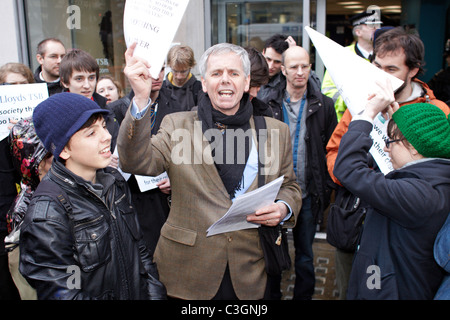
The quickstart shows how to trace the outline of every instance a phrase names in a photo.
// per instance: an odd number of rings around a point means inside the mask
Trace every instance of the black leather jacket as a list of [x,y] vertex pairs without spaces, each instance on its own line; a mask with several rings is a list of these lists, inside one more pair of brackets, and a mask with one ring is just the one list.
[[[57,184],[56,189],[45,187],[40,183],[33,197],[21,228],[20,243],[20,272],[37,291],[38,299],[166,299],[165,288],[158,279],[158,273],[151,254],[144,245],[136,214],[131,202],[128,186],[117,170],[110,168],[98,171],[97,180],[99,184],[94,185],[69,172],[61,162],[54,161],[50,171],[43,179]],[[60,202],[58,196],[62,189],[70,202]]]

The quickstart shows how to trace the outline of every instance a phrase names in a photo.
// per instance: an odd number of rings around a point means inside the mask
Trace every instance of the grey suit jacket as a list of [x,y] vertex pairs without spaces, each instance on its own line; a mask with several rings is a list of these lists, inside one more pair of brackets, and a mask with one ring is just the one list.
[[[161,281],[165,284],[169,296],[193,300],[213,298],[217,292],[228,264],[234,289],[240,299],[263,299],[266,284],[265,264],[257,229],[248,229],[206,237],[206,230],[215,222],[225,214],[231,205],[231,201],[214,164],[209,143],[203,136],[200,122],[196,111],[174,113],[165,117],[157,134],[151,137],[150,116],[149,111],[139,120],[134,119],[129,110],[119,131],[118,144],[120,164],[124,171],[136,174],[155,176],[167,170],[171,182],[172,204],[168,219],[162,228],[160,237],[155,253],[155,257]],[[287,125],[273,118],[266,118],[268,133],[266,145],[267,158],[265,183],[284,175],[284,181],[277,198],[291,205],[293,216],[289,222],[294,223],[301,206],[301,193],[293,171],[291,141]],[[257,178],[248,189],[248,192],[257,188]],[[254,130],[254,122],[252,117],[251,126]]]

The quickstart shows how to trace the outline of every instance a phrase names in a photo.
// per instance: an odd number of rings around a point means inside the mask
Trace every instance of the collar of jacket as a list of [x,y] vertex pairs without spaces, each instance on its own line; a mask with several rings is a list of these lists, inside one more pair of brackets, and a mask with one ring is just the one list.
[[285,88],[286,84],[285,76],[281,73],[283,72],[281,70],[278,74],[269,79],[269,81],[266,85],[266,86],[271,87],[276,87]]
[[36,83],[46,83],[49,88],[61,87],[62,89],[62,86],[59,79],[57,81],[49,82],[44,81],[40,76],[40,75],[42,71],[42,67],[40,65],[35,71],[35,72],[33,76]]
[[[311,82],[309,80],[307,83],[307,89],[306,93],[307,99],[307,104],[308,112],[306,113],[306,117],[308,117],[316,112],[322,105],[322,101],[320,98],[321,93],[318,91],[314,90],[313,86],[309,83]],[[282,94],[283,98],[287,89],[284,89]]]
[[[75,174],[69,170],[60,162],[54,159],[52,165],[48,173],[49,178],[53,180],[67,190],[79,188],[84,188],[90,190],[90,192],[98,193],[99,187],[95,188],[92,183]],[[114,183],[116,180],[113,175],[107,172],[107,169],[98,169],[97,172],[97,185],[101,185],[103,189],[102,195],[104,195]]]

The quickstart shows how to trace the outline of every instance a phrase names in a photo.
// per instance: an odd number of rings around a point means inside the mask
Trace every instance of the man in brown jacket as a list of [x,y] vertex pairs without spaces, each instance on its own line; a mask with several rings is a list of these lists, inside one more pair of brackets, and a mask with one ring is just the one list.
[[[125,54],[127,65],[124,71],[136,95],[121,126],[118,143],[120,164],[125,172],[155,176],[167,170],[171,183],[172,203],[168,219],[163,227],[155,253],[161,280],[165,285],[170,297],[184,299],[263,299],[265,293],[267,278],[265,271],[265,263],[257,229],[253,228],[207,236],[207,229],[227,212],[235,196],[257,188],[258,154],[254,152],[256,144],[251,104],[247,92],[250,80],[250,64],[247,53],[243,48],[229,44],[219,44],[208,49],[203,55],[199,64],[203,91],[199,97],[198,110],[167,115],[164,119],[157,134],[150,138],[152,116],[156,111],[150,108],[149,91],[151,87],[150,66],[147,61],[133,56],[135,45],[131,46]],[[293,172],[292,151],[288,128],[284,123],[266,117],[267,139],[265,143],[264,179],[266,184],[284,175],[283,182],[275,202],[246,217],[248,222],[271,226],[294,223],[301,206],[301,192]],[[250,138],[241,143],[229,143],[239,132],[250,132]]]

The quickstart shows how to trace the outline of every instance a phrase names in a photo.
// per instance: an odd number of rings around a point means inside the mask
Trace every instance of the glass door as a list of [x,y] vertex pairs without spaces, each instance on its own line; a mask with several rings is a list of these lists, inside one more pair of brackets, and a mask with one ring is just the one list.
[[[243,46],[252,46],[262,51],[265,40],[277,33],[293,37],[297,43],[301,45],[302,41],[303,27],[303,0],[290,1],[246,0],[212,0],[211,6],[212,34],[212,44],[223,42],[228,42]],[[307,12],[308,16],[311,12]]]

